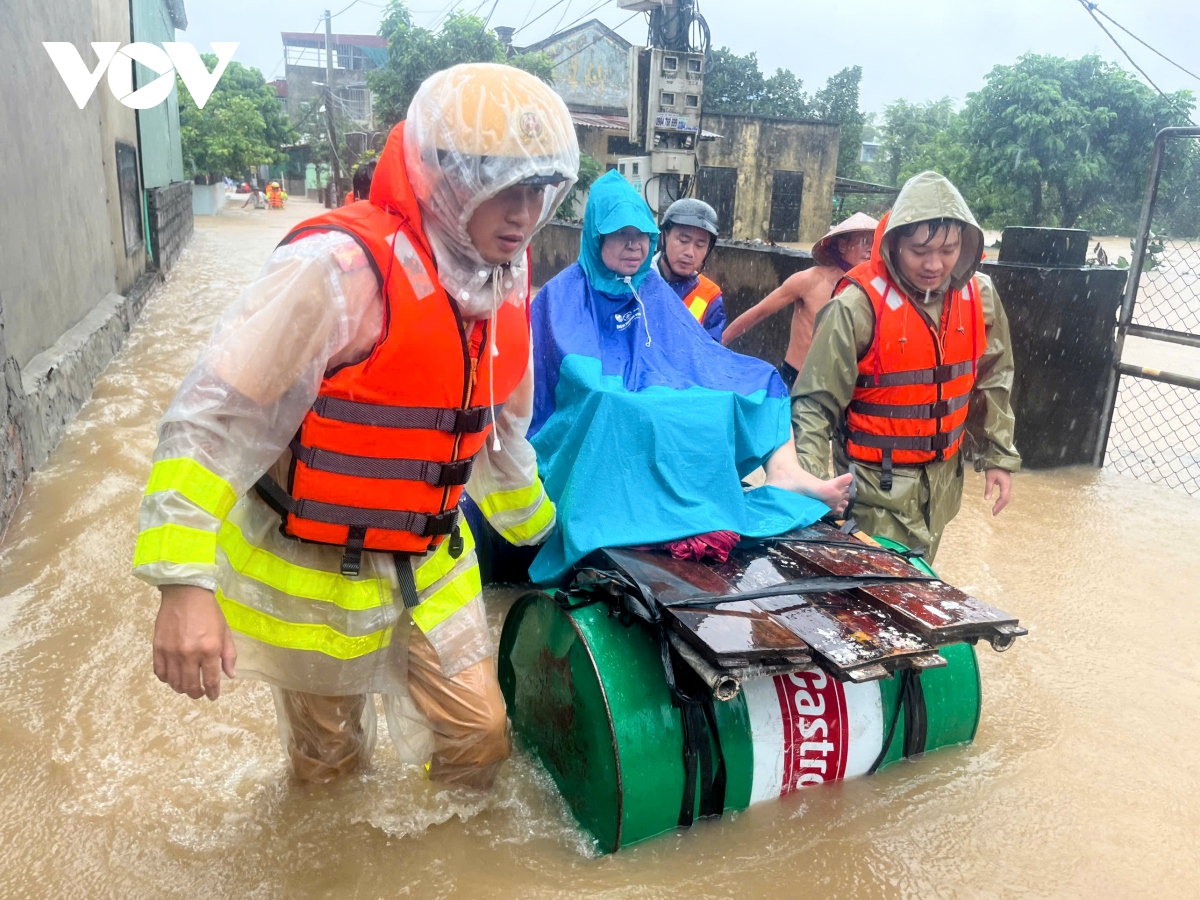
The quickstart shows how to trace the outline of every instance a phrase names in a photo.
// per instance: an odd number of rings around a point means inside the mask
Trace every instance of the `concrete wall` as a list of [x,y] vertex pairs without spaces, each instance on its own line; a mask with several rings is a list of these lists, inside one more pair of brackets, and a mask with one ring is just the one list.
[[629,77],[628,45],[596,21],[591,21],[558,39],[529,47],[529,51],[544,53],[556,62],[563,61],[554,70],[553,87],[571,109],[585,109],[624,115],[628,107]]
[[985,264],[984,271],[994,279],[1008,317],[1012,334],[1016,375],[1013,394],[1017,446],[1028,469],[1092,463],[1105,406],[1107,381],[1113,365],[1113,339],[1116,317],[1126,284],[1127,271],[1113,268],[1051,267],[1000,263]]
[[732,233],[735,240],[767,240],[771,214],[773,175],[776,170],[800,172],[804,175],[798,242],[816,242],[830,227],[840,134],[840,125],[816,121],[765,119],[759,117],[706,114],[703,121],[704,129],[722,135],[718,140],[701,142],[697,159],[701,166],[729,167],[738,169],[737,192]]
[[129,6],[120,0],[97,0],[82,4],[65,0],[5,0],[0,6],[0,171],[6,172],[6,208],[14,213],[0,218],[0,292],[3,296],[7,351],[20,366],[52,344],[107,294],[127,288],[145,268],[145,252],[125,255],[116,172],[115,142],[118,138],[137,146],[135,113],[113,99],[104,79],[83,110],[77,108],[40,41],[67,40],[84,49],[86,64],[95,65],[89,41],[130,41]]
[[141,152],[133,162],[135,202],[129,207],[130,241],[126,240],[117,168],[117,142],[139,148],[136,114],[113,98],[104,77],[82,111],[78,108],[41,44],[43,40],[69,41],[82,51],[86,66],[95,67],[91,41],[131,42],[130,8],[126,0],[5,0],[0,8],[0,171],[7,173],[5,207],[12,214],[0,217],[0,470],[0,535],[12,515],[27,476],[50,454],[64,428],[90,396],[94,381],[115,353],[160,276],[148,272],[141,185]]
[[194,231],[194,216],[192,206],[192,184],[188,182],[178,182],[166,187],[147,189],[146,194],[152,255],[157,266],[164,273],[171,268]]

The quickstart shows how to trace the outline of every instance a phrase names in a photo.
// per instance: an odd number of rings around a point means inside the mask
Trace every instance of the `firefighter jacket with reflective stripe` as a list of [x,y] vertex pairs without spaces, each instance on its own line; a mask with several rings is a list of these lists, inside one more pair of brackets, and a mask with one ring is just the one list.
[[495,317],[465,325],[458,308],[435,279],[433,261],[402,218],[368,202],[325,213],[296,226],[283,243],[314,231],[335,230],[350,234],[366,252],[384,289],[385,315],[382,336],[366,360],[328,372],[291,448],[293,457],[285,494],[268,482],[259,485],[264,499],[282,509],[285,534],[310,541],[349,547],[348,566],[357,570],[352,558],[364,549],[421,554],[442,541],[457,524],[457,502],[471,474],[472,461],[491,430],[493,409],[503,404],[525,375],[530,353],[530,333],[525,305],[501,301]]
[[844,437],[848,458],[882,465],[886,477],[894,465],[917,465],[952,457],[960,448],[979,361],[987,344],[979,287],[972,277],[962,291],[948,289],[940,322],[934,323],[890,278],[883,259],[876,259],[850,270],[843,282],[856,284],[870,299],[875,315],[874,337],[868,352],[860,359],[855,390],[846,415]]

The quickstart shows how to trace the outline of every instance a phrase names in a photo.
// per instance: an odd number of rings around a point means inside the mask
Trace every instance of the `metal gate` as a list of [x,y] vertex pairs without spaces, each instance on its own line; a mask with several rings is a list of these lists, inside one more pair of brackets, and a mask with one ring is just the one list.
[[1200,495],[1200,128],[1165,128],[1156,139],[1140,226],[1130,263],[1130,272],[1118,322],[1113,371],[1108,388],[1108,413],[1096,451],[1096,465]]

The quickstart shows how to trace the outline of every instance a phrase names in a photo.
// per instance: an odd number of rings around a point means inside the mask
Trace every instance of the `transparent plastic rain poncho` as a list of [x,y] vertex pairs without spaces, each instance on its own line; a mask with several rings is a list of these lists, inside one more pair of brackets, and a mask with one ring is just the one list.
[[[349,235],[329,232],[307,235],[274,251],[260,274],[222,316],[209,341],[161,421],[155,460],[194,462],[229,485],[239,500],[220,520],[173,487],[148,493],[141,507],[140,532],[172,525],[220,534],[214,559],[183,562],[166,557],[139,560],[134,574],[153,585],[189,584],[217,590],[275,618],[304,624],[327,625],[350,636],[388,632],[387,643],[374,652],[351,659],[279,648],[236,633],[239,675],[262,678],[281,688],[329,696],[376,692],[405,697],[408,641],[414,618],[400,604],[395,559],[389,554],[365,552],[360,579],[340,577],[341,548],[292,541],[279,533],[279,519],[251,489],[265,471],[286,484],[290,442],[317,396],[326,370],[366,359],[378,338],[384,318],[384,299],[366,256]],[[458,67],[433,77],[418,93],[402,141],[391,140],[380,160],[371,200],[381,206],[403,206],[386,195],[388,169],[403,174],[402,153],[441,278],[467,320],[489,317],[500,302],[523,303],[529,293],[523,246],[513,266],[488,271],[466,237],[466,224],[480,204],[515,183],[537,181],[548,184],[538,228],[546,223],[577,177],[578,146],[563,102],[536,79],[505,66]],[[492,493],[538,486],[539,500],[526,509],[505,510],[491,521],[503,532],[534,516],[542,500],[535,456],[525,437],[532,411],[532,361],[523,380],[496,417],[496,437],[479,452],[467,491],[480,505]],[[480,595],[425,633],[446,679],[494,655]],[[354,603],[328,602],[248,574],[248,560],[261,559],[260,551],[298,570],[316,571],[336,592],[354,588]],[[434,582],[418,592],[424,598],[477,565],[471,548]],[[524,131],[511,140],[498,130],[501,119]],[[554,520],[523,542],[539,543],[553,527]],[[476,73],[474,82],[463,69],[508,71]],[[415,569],[430,560],[413,558]]]
[[[437,261],[440,281],[468,317],[487,317],[495,291],[485,290],[496,271],[481,258],[468,237],[467,224],[480,204],[504,189],[523,182],[546,184],[541,214],[535,230],[545,226],[577,180],[579,151],[570,115],[562,99],[536,78],[507,65],[473,64],[452,67],[427,79],[412,100],[405,124],[405,161],[410,181],[424,218],[424,225]],[[523,283],[527,274],[524,245],[510,268],[516,284]]]

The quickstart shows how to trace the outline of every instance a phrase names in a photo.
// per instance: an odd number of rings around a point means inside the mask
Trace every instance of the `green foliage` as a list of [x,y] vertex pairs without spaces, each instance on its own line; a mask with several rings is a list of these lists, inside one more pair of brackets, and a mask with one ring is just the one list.
[[1092,56],[1069,60],[1047,55],[1026,54],[1015,65],[994,67],[981,90],[971,95],[961,115],[963,144],[970,150],[964,169],[983,193],[1000,192],[1010,215],[1015,214],[1029,224],[1074,227],[1085,214],[1105,204],[1117,207],[1135,207],[1143,190],[1154,136],[1161,127],[1183,123],[1194,105],[1191,92],[1182,91],[1164,98],[1117,66]]
[[[259,70],[231,61],[202,111],[197,108],[183,81],[177,77],[182,145],[185,168],[195,175],[221,176],[226,175],[241,177],[259,164],[282,164],[287,158],[280,147],[296,142],[298,137],[282,110],[274,88],[267,84]],[[217,56],[203,53],[202,58],[211,71],[217,64]]]
[[378,33],[388,39],[388,63],[384,68],[368,73],[368,84],[376,97],[378,114],[388,128],[405,117],[408,107],[420,84],[432,74],[454,65],[471,62],[507,63],[535,75],[548,83],[552,80],[552,62],[543,54],[523,54],[508,60],[505,48],[492,31],[487,30],[485,19],[457,11],[451,14],[437,33],[415,25],[412,15],[403,0],[390,0]]
[[859,160],[861,152],[862,134],[865,118],[859,109],[859,102],[862,66],[852,66],[844,69],[829,78],[825,87],[816,93],[811,104],[812,113],[816,118],[841,123],[841,132],[837,176],[858,179],[863,175]]
[[[942,172],[959,186],[980,222],[993,228],[1014,224],[1080,227],[1099,233],[1129,233],[1136,229],[1155,135],[1162,127],[1183,122],[1194,105],[1191,93],[1183,91],[1164,98],[1120,68],[1093,55],[1074,60],[1028,53],[1012,65],[996,66],[959,113],[949,99],[920,104],[899,100],[886,107],[880,131],[882,152],[872,171],[878,180],[898,185],[927,168]],[[1173,234],[1200,233],[1200,153],[1193,142],[1185,142],[1165,168],[1159,209]]]
[[838,175],[855,178],[860,176],[859,156],[865,119],[858,106],[862,70],[860,66],[849,67],[829,78],[825,86],[810,98],[803,89],[803,83],[791,70],[780,68],[769,78],[763,77],[755,52],[740,57],[725,46],[712,52],[706,71],[704,90],[704,109],[710,112],[798,119],[822,119],[842,124],[842,134],[839,152]]
[[586,153],[581,153],[578,180],[559,207],[555,214],[555,218],[568,221],[574,221],[582,218],[582,210],[578,208],[580,200],[597,178],[604,174],[603,166],[595,159]]

